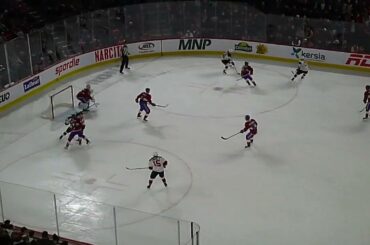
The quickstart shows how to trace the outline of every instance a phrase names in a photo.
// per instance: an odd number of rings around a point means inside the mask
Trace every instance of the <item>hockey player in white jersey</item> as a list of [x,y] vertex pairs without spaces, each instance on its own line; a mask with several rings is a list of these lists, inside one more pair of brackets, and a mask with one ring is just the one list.
[[234,68],[237,73],[238,73],[236,69],[234,61],[232,59],[231,50],[229,50],[225,52],[222,56],[221,61],[224,65],[224,68],[223,73],[226,74],[227,74],[226,71],[228,68]]
[[302,59],[301,59],[298,64],[298,67],[295,74],[294,73],[294,77],[290,80],[293,81],[294,81],[294,80],[297,76],[302,75],[301,78],[302,80],[307,75],[308,71],[309,67],[308,69],[308,64]]
[[168,163],[166,159],[164,159],[161,155],[160,157],[156,151],[154,154],[153,152],[153,157],[149,159],[149,169],[152,171],[150,175],[150,179],[147,187],[149,190],[155,178],[159,175],[165,187],[167,187],[167,183],[164,174],[164,170],[167,166]]

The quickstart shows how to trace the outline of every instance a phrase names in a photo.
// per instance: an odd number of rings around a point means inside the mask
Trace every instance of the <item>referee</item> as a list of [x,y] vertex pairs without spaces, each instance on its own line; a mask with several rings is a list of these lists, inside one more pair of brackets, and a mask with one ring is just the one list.
[[123,42],[122,51],[122,59],[120,69],[120,73],[123,74],[123,70],[124,68],[127,69],[131,69],[128,67],[129,59],[128,54],[129,56],[128,48],[126,44],[126,43],[125,39]]

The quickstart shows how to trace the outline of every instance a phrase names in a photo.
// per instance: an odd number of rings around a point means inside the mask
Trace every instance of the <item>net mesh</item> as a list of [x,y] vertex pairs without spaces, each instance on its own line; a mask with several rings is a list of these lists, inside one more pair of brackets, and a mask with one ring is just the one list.
[[49,96],[49,105],[47,109],[42,113],[41,117],[47,119],[53,120],[57,120],[59,119],[63,120],[69,115],[73,113],[74,113],[73,86],[69,86],[64,88],[52,91]]

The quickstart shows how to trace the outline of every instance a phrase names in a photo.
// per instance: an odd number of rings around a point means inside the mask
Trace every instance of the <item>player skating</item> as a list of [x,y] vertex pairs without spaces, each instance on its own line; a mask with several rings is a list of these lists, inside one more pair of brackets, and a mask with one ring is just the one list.
[[253,119],[251,119],[249,115],[246,115],[245,118],[245,123],[244,128],[239,132],[242,133],[247,132],[246,137],[247,144],[245,147],[245,148],[249,148],[253,142],[253,139],[254,137],[257,133],[257,122]]
[[88,111],[90,107],[90,103],[92,102],[95,103],[95,100],[93,96],[92,97],[92,92],[93,92],[90,85],[88,84],[87,84],[85,89],[81,90],[76,96],[79,101],[79,107],[84,111]]
[[87,145],[88,144],[90,143],[90,140],[84,135],[85,123],[82,112],[81,112],[77,114],[75,120],[74,119],[71,125],[72,129],[70,133],[69,134],[68,140],[66,144],[65,149],[69,149],[68,148],[71,142],[75,137],[76,136],[78,136],[78,140],[80,146],[82,142],[82,139],[85,139]]
[[161,179],[165,187],[167,187],[167,183],[164,174],[164,170],[167,166],[168,164],[167,160],[160,156],[159,156],[157,152],[153,153],[153,157],[149,159],[149,168],[151,171],[149,182],[149,183],[147,187],[149,190],[154,180],[157,176],[158,174]]
[[149,109],[148,103],[153,106],[156,106],[156,104],[152,102],[152,101],[149,88],[147,88],[146,87],[145,92],[140,93],[136,98],[134,102],[139,103],[140,107],[139,111],[137,115],[137,118],[141,118],[141,112],[144,111],[145,111],[145,115],[143,119],[145,121],[147,121],[148,116],[150,113],[150,107]]
[[297,76],[302,75],[301,78],[302,80],[307,75],[308,71],[308,65],[305,61],[301,59],[298,64],[298,66],[296,70],[296,72],[291,80],[291,81],[295,81],[294,80]]
[[76,119],[77,115],[78,114],[73,114],[71,115],[67,118],[65,120],[65,125],[69,127],[64,131],[62,135],[60,135],[59,140],[60,140],[65,136],[72,131],[72,125],[74,120]]
[[223,73],[226,74],[227,74],[226,71],[228,68],[234,68],[237,73],[238,73],[236,69],[234,61],[232,59],[231,51],[229,50],[225,52],[222,56],[221,61],[224,65],[224,68]]
[[366,105],[365,108],[366,114],[365,112],[365,117],[363,118],[364,120],[368,119],[369,115],[370,107],[370,85],[366,85],[365,89],[366,89],[364,93],[363,101]]
[[255,87],[256,85],[256,84],[252,77],[253,73],[253,69],[249,64],[248,62],[245,62],[244,66],[242,68],[241,73],[241,77],[245,80],[248,85],[252,85],[249,83],[252,82]]

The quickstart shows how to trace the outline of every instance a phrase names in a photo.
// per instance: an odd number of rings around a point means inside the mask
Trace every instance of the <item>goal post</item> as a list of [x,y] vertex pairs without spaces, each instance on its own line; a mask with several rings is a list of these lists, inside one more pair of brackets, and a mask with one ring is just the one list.
[[49,96],[49,104],[47,109],[43,112],[41,116],[44,118],[53,120],[58,117],[63,116],[68,113],[75,108],[74,107],[74,92],[73,87],[74,86],[70,85],[68,86],[60,89],[54,90],[53,91]]
[[50,96],[51,112],[51,118],[54,119],[56,114],[56,111],[59,106],[66,106],[70,105],[70,107],[74,108],[74,104],[73,87],[74,86],[70,85],[59,91],[55,93]]

